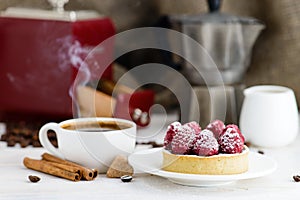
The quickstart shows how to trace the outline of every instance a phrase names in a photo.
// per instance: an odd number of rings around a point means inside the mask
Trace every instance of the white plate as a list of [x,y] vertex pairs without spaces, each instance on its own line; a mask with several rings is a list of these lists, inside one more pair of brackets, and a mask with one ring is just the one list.
[[162,148],[154,148],[136,152],[130,155],[128,159],[130,164],[137,170],[138,170],[159,176],[164,177],[175,183],[184,185],[195,186],[214,186],[227,184],[238,180],[255,178],[264,176],[270,174],[276,170],[277,165],[275,161],[267,156],[256,153],[250,151],[249,156],[249,169],[246,173],[231,175],[201,175],[178,173],[170,172],[161,170],[162,162]]

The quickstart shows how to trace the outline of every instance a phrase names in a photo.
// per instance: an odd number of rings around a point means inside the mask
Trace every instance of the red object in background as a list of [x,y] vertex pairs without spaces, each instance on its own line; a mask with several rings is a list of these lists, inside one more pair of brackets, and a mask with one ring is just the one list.
[[[33,117],[49,119],[59,119],[72,117],[72,101],[69,92],[77,72],[76,65],[77,59],[83,59],[90,50],[107,38],[115,34],[115,30],[111,21],[109,18],[99,18],[88,20],[74,21],[76,22],[36,19],[28,19],[8,17],[0,17],[0,90],[1,94],[0,99],[0,120],[3,121],[13,118],[23,118],[27,119]],[[97,56],[107,59],[112,58],[113,50],[113,45]],[[108,79],[112,79],[112,70],[110,65],[102,76]]]
[[[147,126],[150,122],[150,117],[149,113],[151,106],[153,106],[154,102],[154,98],[155,94],[152,90],[144,90],[140,91],[135,91],[135,92],[131,94],[125,93],[118,94],[116,98],[116,105],[114,113],[114,117],[130,120],[134,121],[137,125],[142,127]],[[138,109],[142,112],[146,114],[147,114],[147,122],[142,122],[140,117],[137,117],[137,119],[134,119],[134,115],[137,108]]]

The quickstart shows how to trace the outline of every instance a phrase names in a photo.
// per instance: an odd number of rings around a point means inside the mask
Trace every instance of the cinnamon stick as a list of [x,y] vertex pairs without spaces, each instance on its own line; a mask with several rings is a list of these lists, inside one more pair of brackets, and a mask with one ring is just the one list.
[[42,160],[37,160],[26,157],[25,157],[23,161],[23,163],[27,168],[42,172],[56,176],[64,178],[70,180],[75,181],[79,181],[81,178],[80,174],[73,172],[68,171],[64,169],[62,169],[53,165],[49,162]]
[[92,169],[93,173],[93,179],[97,177],[98,173],[99,173],[97,169]]
[[46,163],[50,164],[55,167],[68,171],[75,173],[78,173],[82,178],[82,171],[80,171],[77,167],[73,166],[66,165],[59,163],[52,162],[44,160],[40,160]]
[[42,156],[43,160],[49,161],[51,162],[65,165],[70,166],[76,167],[81,173],[83,178],[87,180],[91,180],[97,177],[99,171],[90,169],[87,168],[72,162],[64,160],[47,153],[43,153]]

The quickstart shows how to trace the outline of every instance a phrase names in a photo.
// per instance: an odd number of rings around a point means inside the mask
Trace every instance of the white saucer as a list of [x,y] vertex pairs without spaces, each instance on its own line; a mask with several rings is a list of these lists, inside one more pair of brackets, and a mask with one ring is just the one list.
[[215,186],[227,184],[238,180],[249,179],[261,177],[270,174],[276,170],[277,165],[275,161],[267,156],[256,153],[250,151],[249,156],[249,169],[246,173],[231,175],[201,175],[178,173],[170,172],[161,170],[162,162],[162,148],[154,148],[136,152],[130,155],[128,159],[130,164],[137,170],[138,170],[159,176],[164,177],[175,183],[184,185],[195,186]]

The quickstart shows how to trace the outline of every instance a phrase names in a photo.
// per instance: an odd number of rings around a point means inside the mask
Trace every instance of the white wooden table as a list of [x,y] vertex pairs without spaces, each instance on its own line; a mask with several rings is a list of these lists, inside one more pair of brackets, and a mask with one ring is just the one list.
[[[50,199],[62,199],[66,200],[85,199],[117,199],[121,200],[146,199],[170,199],[174,200],[179,199],[203,199],[207,200],[220,199],[240,200],[251,199],[266,199],[270,200],[283,199],[300,199],[300,182],[294,182],[292,176],[300,173],[300,136],[294,143],[288,146],[276,149],[262,149],[266,155],[276,160],[278,164],[278,168],[273,174],[263,177],[254,179],[237,181],[231,184],[217,187],[193,187],[178,185],[171,182],[164,178],[159,177],[147,174],[136,174],[132,182],[128,183],[124,183],[119,179],[110,179],[105,177],[105,175],[100,175],[93,181],[86,181],[74,182],[66,180],[30,170],[23,166],[22,161],[25,156],[37,158],[45,151],[43,148],[35,148],[29,147],[22,149],[18,147],[6,147],[6,143],[0,143],[0,200],[5,199],[24,199],[28,200],[41,199],[45,200]],[[147,129],[140,131],[140,135],[152,133],[150,131],[155,129],[154,125],[162,121],[158,119],[153,121],[153,125]],[[38,175],[42,179],[37,183],[32,183],[27,179],[28,175]],[[162,136],[158,134],[154,137],[160,140]],[[257,149],[252,148],[251,151],[257,151]],[[162,135],[164,130],[160,129]]]

